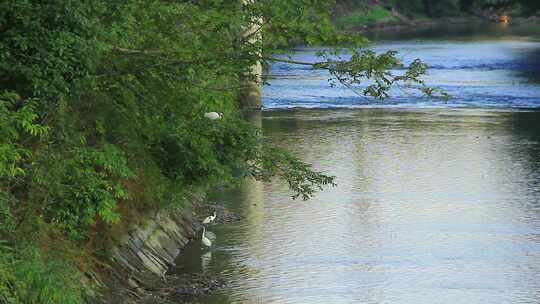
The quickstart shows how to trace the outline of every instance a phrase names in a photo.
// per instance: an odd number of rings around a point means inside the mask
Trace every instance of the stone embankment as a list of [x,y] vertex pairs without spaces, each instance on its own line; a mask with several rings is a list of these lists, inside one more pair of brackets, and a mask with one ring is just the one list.
[[86,282],[90,285],[95,286],[89,294],[89,303],[169,303],[169,299],[176,298],[187,295],[193,296],[210,292],[224,286],[223,281],[212,278],[207,278],[202,274],[180,277],[167,275],[168,271],[175,266],[175,261],[187,244],[195,239],[202,227],[201,220],[215,210],[217,214],[216,223],[225,223],[240,219],[220,205],[206,202],[200,197],[192,200],[192,207],[188,208],[162,210],[147,219],[144,224],[133,227],[123,238],[118,245],[111,249],[108,261],[101,270],[87,273]]

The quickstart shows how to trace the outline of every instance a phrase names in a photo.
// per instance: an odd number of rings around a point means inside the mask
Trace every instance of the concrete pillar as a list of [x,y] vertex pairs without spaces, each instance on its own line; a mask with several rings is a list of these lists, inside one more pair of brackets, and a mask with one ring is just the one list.
[[[262,66],[260,62],[258,62],[251,67],[250,76],[246,75],[243,86],[239,102],[243,110],[260,110],[262,107]],[[261,42],[262,37],[259,26],[263,21],[260,19],[256,19],[246,32],[244,33],[244,37],[249,37],[248,42],[254,44]],[[250,2],[256,0],[242,0],[244,4],[249,4]]]
[[254,77],[252,78],[245,78],[240,98],[240,104],[242,109],[251,110],[260,110],[262,107],[262,66],[260,62],[251,67],[251,72]]

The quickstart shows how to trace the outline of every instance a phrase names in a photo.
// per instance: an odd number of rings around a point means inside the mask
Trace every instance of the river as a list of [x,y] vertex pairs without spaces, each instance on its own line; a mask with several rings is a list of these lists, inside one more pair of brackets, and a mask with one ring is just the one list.
[[[208,227],[216,237],[211,250],[204,249],[195,241],[178,260],[176,271],[214,274],[226,279],[228,287],[211,295],[190,300],[195,303],[537,303],[540,298],[540,110],[540,26],[518,26],[480,25],[473,27],[454,27],[413,33],[389,34],[374,38],[376,50],[397,49],[405,62],[419,57],[431,66],[427,82],[447,90],[453,96],[449,102],[433,101],[408,92],[396,91],[389,100],[382,102],[359,97],[345,88],[330,88],[325,73],[285,64],[275,64],[269,71],[269,85],[264,88],[264,111],[262,115],[262,127],[266,142],[288,148],[315,167],[336,176],[338,187],[325,189],[309,201],[292,201],[286,186],[279,182],[267,183],[248,182],[237,190],[213,195],[244,217],[238,223]],[[315,48],[298,50],[293,59],[314,60]]]

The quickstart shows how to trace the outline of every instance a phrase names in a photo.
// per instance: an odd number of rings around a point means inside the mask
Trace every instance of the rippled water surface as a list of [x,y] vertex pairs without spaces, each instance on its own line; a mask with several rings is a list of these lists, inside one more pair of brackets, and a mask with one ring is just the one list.
[[[539,107],[540,90],[530,71],[540,42],[527,35],[505,35],[498,32],[481,38],[472,35],[467,39],[432,41],[394,41],[378,44],[380,48],[411,48],[411,56],[424,58],[434,66],[431,81],[443,85],[458,97],[446,105],[412,97],[398,96],[387,106],[360,100],[344,90],[332,90],[325,87],[325,76],[316,72],[277,65],[270,71],[277,75],[265,90],[265,106],[276,109],[263,111],[262,126],[266,142],[286,147],[317,168],[336,176],[338,187],[325,190],[309,201],[292,201],[286,186],[278,182],[264,184],[249,182],[239,189],[215,196],[245,218],[241,222],[227,225],[216,225],[209,228],[216,238],[210,250],[202,250],[200,244],[194,242],[179,259],[177,271],[209,273],[224,277],[229,285],[214,295],[190,300],[195,303],[499,303],[538,303],[540,299],[540,111],[531,108]],[[297,56],[314,56],[309,49]],[[324,107],[332,109],[308,109],[304,107]]]
[[[414,91],[397,89],[392,92],[392,97],[383,104],[376,100],[360,97],[350,90],[343,87],[331,88],[328,83],[329,76],[326,72],[305,67],[281,63],[273,65],[270,70],[270,84],[264,88],[266,108],[302,107],[313,108],[353,108],[390,106],[397,107],[536,107],[540,107],[540,25],[523,25],[505,28],[498,24],[492,25],[465,25],[426,31],[425,33],[386,34],[385,40],[377,42],[373,47],[376,51],[399,50],[398,57],[406,64],[419,57],[429,65],[430,69],[426,80],[429,85],[442,88],[452,95],[452,99],[446,104],[420,97]],[[317,49],[304,48],[297,52],[292,58],[299,61],[314,62],[319,61],[315,55]]]

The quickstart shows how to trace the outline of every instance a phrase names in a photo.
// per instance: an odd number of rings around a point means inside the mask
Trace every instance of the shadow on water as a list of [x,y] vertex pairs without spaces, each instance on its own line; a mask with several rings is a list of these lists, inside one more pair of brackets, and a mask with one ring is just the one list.
[[[513,148],[519,151],[523,156],[531,175],[525,180],[530,184],[526,188],[540,193],[540,125],[538,117],[540,116],[540,109],[533,111],[523,112],[514,114],[510,124],[513,136],[519,144],[516,144]],[[540,207],[540,199],[534,203]]]

